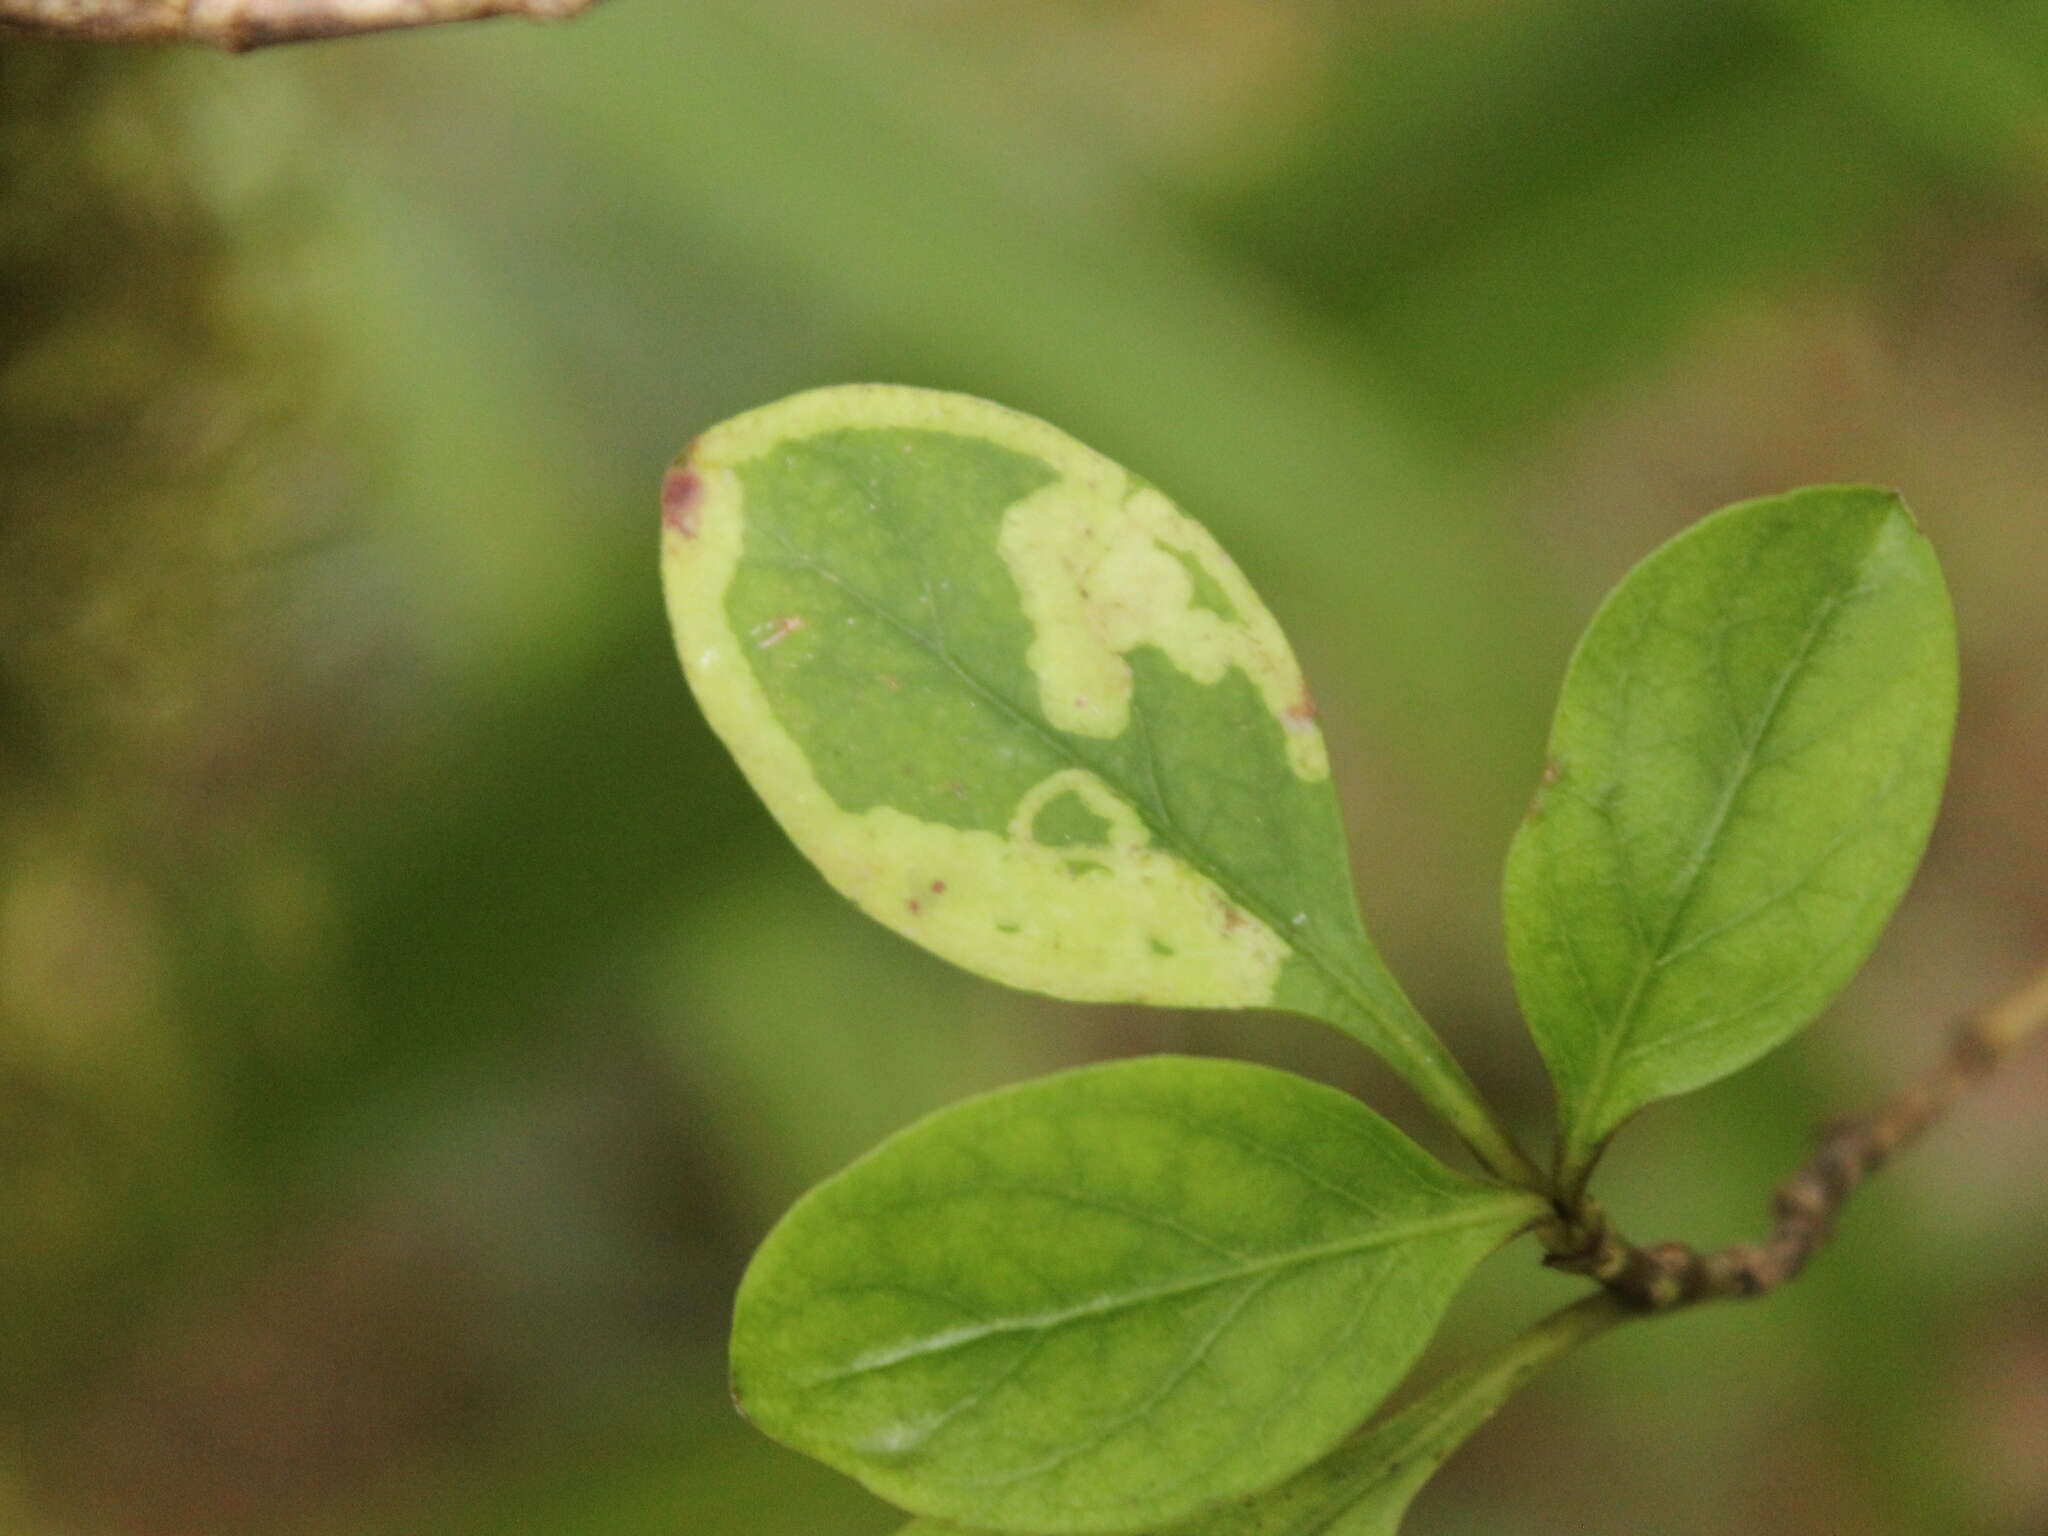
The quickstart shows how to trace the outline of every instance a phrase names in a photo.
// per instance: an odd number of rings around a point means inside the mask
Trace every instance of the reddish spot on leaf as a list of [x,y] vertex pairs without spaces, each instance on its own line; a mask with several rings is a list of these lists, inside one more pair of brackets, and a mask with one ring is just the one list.
[[947,888],[945,880],[934,880],[931,884],[931,891],[935,894],[943,894]]
[[760,637],[757,641],[757,648],[768,649],[780,643],[790,635],[804,628],[806,623],[801,617],[792,615],[777,619],[755,630]]
[[703,493],[703,481],[686,462],[667,471],[662,484],[662,513],[664,526],[684,539],[695,539],[699,530],[698,509]]
[[1300,695],[1284,712],[1286,722],[1291,726],[1298,728],[1314,721],[1318,715],[1318,707],[1305,685]]
[[914,915],[920,914],[922,910],[922,903],[913,897],[906,902],[908,910]]

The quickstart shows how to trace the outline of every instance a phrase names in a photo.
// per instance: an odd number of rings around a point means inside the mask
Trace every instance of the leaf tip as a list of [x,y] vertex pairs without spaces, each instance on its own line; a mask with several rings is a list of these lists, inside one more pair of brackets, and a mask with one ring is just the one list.
[[1869,498],[1882,521],[1887,525],[1903,526],[1905,530],[1916,535],[1920,533],[1918,520],[1902,491],[1894,486],[1878,484],[1859,484],[1843,488]]
[[1891,485],[1862,482],[1850,482],[1810,486],[1769,500],[1795,505],[1803,500],[1845,510],[1853,508],[1858,515],[1867,517],[1868,525],[1878,529],[1899,526],[1914,534],[1919,532],[1918,521],[1901,490]]

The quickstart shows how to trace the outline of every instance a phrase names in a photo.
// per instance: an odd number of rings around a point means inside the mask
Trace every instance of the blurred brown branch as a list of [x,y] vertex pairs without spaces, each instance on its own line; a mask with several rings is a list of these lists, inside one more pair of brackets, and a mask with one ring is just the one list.
[[1551,1242],[1550,1266],[1595,1279],[1620,1300],[1641,1311],[1663,1311],[1700,1301],[1761,1296],[1795,1278],[1830,1237],[1846,1202],[1860,1184],[1947,1114],[1966,1091],[1980,1084],[2029,1042],[2048,1037],[2048,969],[1957,1026],[1942,1057],[1876,1109],[1835,1122],[1814,1153],[1775,1193],[1773,1232],[1763,1243],[1737,1245],[1705,1255],[1684,1242],[1667,1242],[1644,1248],[1627,1241],[1592,1203],[1562,1220]]
[[268,45],[503,16],[560,20],[588,10],[598,0],[0,0],[0,32],[103,41],[196,42],[237,52]]

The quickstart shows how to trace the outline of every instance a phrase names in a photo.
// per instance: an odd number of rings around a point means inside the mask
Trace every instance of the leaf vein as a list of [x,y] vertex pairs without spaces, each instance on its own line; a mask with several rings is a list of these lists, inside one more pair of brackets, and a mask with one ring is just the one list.
[[1670,948],[1700,888],[1702,880],[1748,786],[1754,781],[1753,769],[1759,749],[1777,721],[1794,684],[1837,617],[1861,589],[1853,589],[1824,602],[1779,675],[1756,718],[1701,837],[1680,878],[1676,899],[1655,947],[1645,955],[1619,1012],[1602,1036],[1582,1113],[1589,1116],[1604,1103],[1620,1060],[1632,1054],[1641,1006],[1651,988],[1663,954]]
[[1155,1285],[1096,1296],[1072,1305],[1032,1314],[993,1318],[865,1352],[844,1366],[812,1377],[813,1386],[855,1378],[978,1343],[988,1338],[1062,1328],[1255,1277],[1335,1259],[1358,1256],[1420,1238],[1439,1235],[1500,1221],[1503,1207],[1490,1206],[1439,1217],[1391,1224],[1351,1237],[1279,1251],[1225,1269],[1190,1275]]

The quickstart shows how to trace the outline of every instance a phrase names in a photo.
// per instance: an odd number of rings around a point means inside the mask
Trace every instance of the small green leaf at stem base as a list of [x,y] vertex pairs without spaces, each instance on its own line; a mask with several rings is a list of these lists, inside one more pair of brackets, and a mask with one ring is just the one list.
[[735,1400],[764,1431],[848,1473],[908,1511],[994,1531],[1125,1532],[1152,1529],[1275,1485],[1331,1450],[1402,1379],[1472,1266],[1545,1210],[1540,1199],[1453,1175],[1353,1098],[1288,1074],[1230,1061],[1158,1057],[1085,1068],[964,1102],[911,1127],[800,1201],[762,1246],[739,1292],[732,1347]]
[[894,931],[983,976],[1068,999],[1214,1007],[1284,1006],[1314,1011],[1385,1056],[1499,1176],[1527,1184],[1536,1177],[1380,960],[1359,919],[1317,711],[1285,636],[1240,571],[1206,531],[1140,478],[1040,421],[971,397],[891,386],[851,385],[812,391],[733,419],[701,437],[663,482],[662,571],[680,658],[702,707],[773,814],[836,888]]
[[1509,853],[1504,887],[1508,940],[1519,999],[1556,1082],[1563,1124],[1562,1185],[1576,1193],[1608,1136],[1638,1108],[1725,1077],[1787,1039],[1821,1010],[1857,970],[1908,884],[1930,832],[1945,775],[1957,693],[1953,618],[1934,554],[1895,493],[1852,486],[1815,488],[1723,509],[1653,553],[1608,598],[1575,651],[1562,692],[1540,789]]
[[[1549,1364],[1632,1316],[1610,1297],[1587,1298],[1550,1316],[1492,1357],[1441,1382],[1412,1403],[1273,1490],[1188,1522],[1150,1532],[1145,1536],[1396,1536],[1412,1501],[1438,1469],[1516,1393]],[[982,1536],[945,1522],[921,1520],[902,1528],[897,1536]]]

